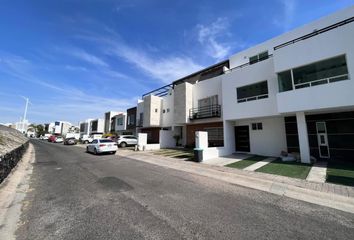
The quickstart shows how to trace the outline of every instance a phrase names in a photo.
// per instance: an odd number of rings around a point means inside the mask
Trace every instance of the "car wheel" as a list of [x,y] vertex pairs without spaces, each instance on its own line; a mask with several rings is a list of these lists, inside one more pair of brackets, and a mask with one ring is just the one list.
[[123,142],[119,145],[123,148],[124,148],[128,145],[124,142]]
[[86,152],[88,153],[89,152],[89,148],[87,146],[86,148]]
[[95,147],[94,152],[94,154],[97,155],[98,153]]
[[82,143],[87,144],[88,144],[88,141],[87,140]]
[[112,153],[113,155],[116,154],[116,151],[113,151]]

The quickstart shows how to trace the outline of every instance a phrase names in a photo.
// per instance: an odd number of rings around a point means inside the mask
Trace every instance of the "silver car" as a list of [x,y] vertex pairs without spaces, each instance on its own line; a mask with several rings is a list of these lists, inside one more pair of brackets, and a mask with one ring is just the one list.
[[119,135],[117,142],[119,146],[123,148],[127,146],[130,146],[137,145],[138,142],[137,137],[136,137],[133,135],[121,135],[120,137]]

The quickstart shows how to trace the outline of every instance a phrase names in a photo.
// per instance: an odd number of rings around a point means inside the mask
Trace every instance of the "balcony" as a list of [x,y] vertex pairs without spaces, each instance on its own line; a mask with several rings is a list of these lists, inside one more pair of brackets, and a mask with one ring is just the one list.
[[202,107],[195,108],[191,108],[189,111],[189,119],[191,120],[208,118],[221,117],[221,105],[211,105]]

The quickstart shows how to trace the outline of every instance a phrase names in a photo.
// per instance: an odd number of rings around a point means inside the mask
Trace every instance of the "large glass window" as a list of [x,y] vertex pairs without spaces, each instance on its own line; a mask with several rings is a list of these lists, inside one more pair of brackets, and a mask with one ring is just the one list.
[[262,81],[262,82],[237,88],[236,90],[237,94],[237,100],[239,103],[242,102],[250,101],[255,100],[266,98],[268,98],[268,90],[267,81]]
[[336,57],[301,67],[293,69],[294,84],[296,89],[301,88],[307,87],[339,81],[348,79],[348,71],[345,57],[344,55]]
[[278,78],[279,92],[281,92],[288,91],[293,89],[292,83],[291,70],[287,70],[289,71],[283,71],[285,72],[278,73]]

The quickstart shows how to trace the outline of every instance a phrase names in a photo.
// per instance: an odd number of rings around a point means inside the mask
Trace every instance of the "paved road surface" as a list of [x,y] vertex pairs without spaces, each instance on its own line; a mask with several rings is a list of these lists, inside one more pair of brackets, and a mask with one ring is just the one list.
[[131,159],[108,155],[96,156],[85,153],[83,148],[50,143],[33,140],[36,152],[36,161],[30,185],[31,190],[27,195],[21,218],[22,224],[16,232],[17,239],[190,239],[354,239],[354,215],[347,213],[267,193],[232,185],[215,180],[140,162]]

